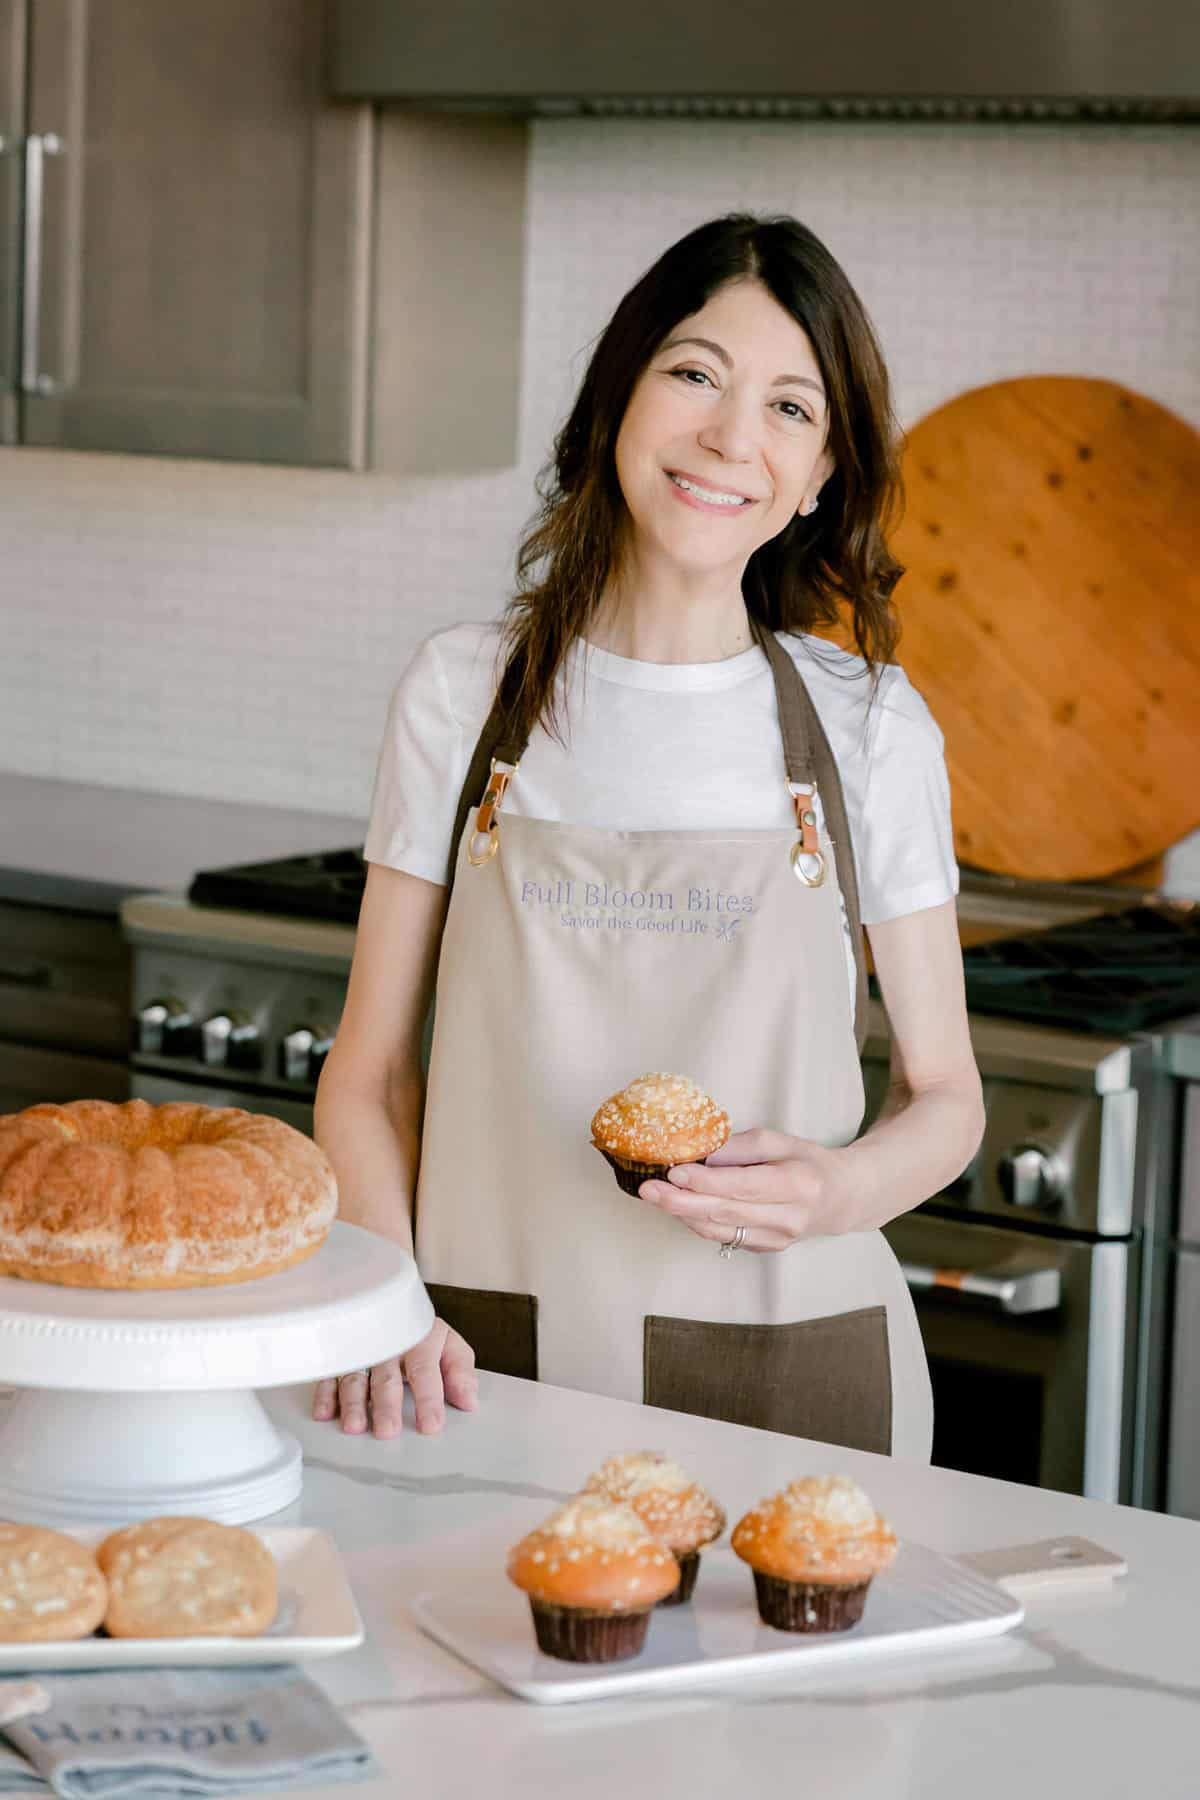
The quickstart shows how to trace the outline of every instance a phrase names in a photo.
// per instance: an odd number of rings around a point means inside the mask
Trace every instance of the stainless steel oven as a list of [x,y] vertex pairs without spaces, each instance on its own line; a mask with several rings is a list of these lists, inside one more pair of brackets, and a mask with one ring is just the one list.
[[[908,1278],[930,1365],[935,1414],[933,1460],[939,1465],[1118,1502],[1159,1504],[1161,1392],[1151,1376],[1164,1334],[1165,1196],[1152,1146],[1138,1124],[1149,1121],[1160,1081],[1153,1042],[1109,1040],[972,1015],[972,1038],[984,1083],[986,1122],[983,1142],[969,1169],[948,1190],[884,1228]],[[885,1091],[887,1040],[878,1008],[865,1062],[869,1115],[876,1111]]]

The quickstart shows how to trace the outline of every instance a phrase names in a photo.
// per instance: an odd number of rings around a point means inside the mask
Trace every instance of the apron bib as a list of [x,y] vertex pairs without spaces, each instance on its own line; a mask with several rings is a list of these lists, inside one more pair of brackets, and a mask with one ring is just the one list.
[[[842,902],[858,934],[857,898],[837,771],[799,673],[772,633],[758,634],[775,674],[789,781],[820,792],[834,840],[807,814],[802,845],[825,859],[821,885],[806,886],[792,867],[796,830],[618,831],[496,815],[491,802],[465,817],[484,789],[493,754],[515,764],[497,704],[468,771],[440,964],[416,1203],[416,1257],[437,1311],[473,1345],[479,1365],[617,1397],[928,1461],[933,1415],[927,1366],[912,1303],[896,1259],[878,1230],[801,1241],[782,1253],[719,1255],[718,1247],[620,1188],[590,1139],[590,1119],[605,1097],[650,1069],[686,1074],[727,1110],[734,1131],[762,1125],[835,1147],[852,1141],[862,1120],[863,1088],[845,969]],[[468,857],[480,823],[495,831],[494,853],[479,867]],[[865,979],[859,941],[858,1029],[865,1027]]]

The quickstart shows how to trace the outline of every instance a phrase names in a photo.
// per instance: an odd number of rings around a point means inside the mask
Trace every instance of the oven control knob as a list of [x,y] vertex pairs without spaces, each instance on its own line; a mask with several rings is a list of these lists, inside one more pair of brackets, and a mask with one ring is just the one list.
[[1061,1159],[1040,1145],[1024,1144],[1016,1146],[1001,1158],[998,1167],[998,1176],[1003,1193],[1009,1204],[1026,1209],[1050,1210],[1060,1205],[1066,1193],[1067,1177]]
[[246,1071],[260,1068],[262,1056],[261,1036],[257,1024],[249,1014],[241,1010],[227,1009],[213,1015],[205,1021],[201,1029],[202,1055],[206,1065]]
[[181,1000],[171,995],[150,1000],[139,1008],[133,1019],[134,1050],[148,1054],[178,1056],[188,1056],[195,1053],[197,1038],[195,1019],[189,1007]]
[[318,1079],[333,1041],[333,1034],[323,1025],[300,1024],[294,1027],[284,1037],[280,1046],[279,1067],[282,1078],[290,1082],[311,1083]]

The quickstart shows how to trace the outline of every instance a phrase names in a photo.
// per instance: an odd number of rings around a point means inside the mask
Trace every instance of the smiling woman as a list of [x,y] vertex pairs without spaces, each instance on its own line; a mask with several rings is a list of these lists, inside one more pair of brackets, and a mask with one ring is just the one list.
[[[629,290],[600,338],[541,487],[541,510],[517,553],[517,591],[499,623],[455,626],[426,640],[395,690],[366,844],[369,872],[346,1011],[317,1094],[317,1136],[336,1168],[345,1216],[407,1242],[414,1210],[417,1259],[440,1315],[433,1334],[404,1360],[321,1386],[314,1410],[352,1430],[397,1431],[406,1381],[421,1431],[441,1428],[445,1405],[474,1406],[473,1360],[506,1372],[910,1457],[930,1455],[930,1384],[908,1288],[878,1227],[961,1172],[977,1144],[982,1108],[966,1025],[953,899],[956,881],[940,733],[890,656],[897,634],[890,593],[901,571],[885,540],[898,497],[896,442],[885,363],[862,305],[830,252],[798,221],[737,215],[706,224],[674,245]],[[588,1135],[596,1105],[644,1069],[668,1092],[680,1072],[726,1111],[735,1128],[722,1149],[625,1194],[607,1175]],[[865,919],[897,1046],[892,1103],[861,1140]],[[845,614],[861,655],[843,653],[811,634]],[[435,978],[438,1004],[426,1092],[417,1055]]]

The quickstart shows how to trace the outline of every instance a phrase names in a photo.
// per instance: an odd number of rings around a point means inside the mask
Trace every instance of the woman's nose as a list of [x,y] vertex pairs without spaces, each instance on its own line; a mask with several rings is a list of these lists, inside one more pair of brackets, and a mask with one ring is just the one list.
[[754,410],[750,405],[739,403],[736,398],[725,396],[697,434],[700,445],[730,461],[746,461],[752,458],[757,448],[756,419]]

